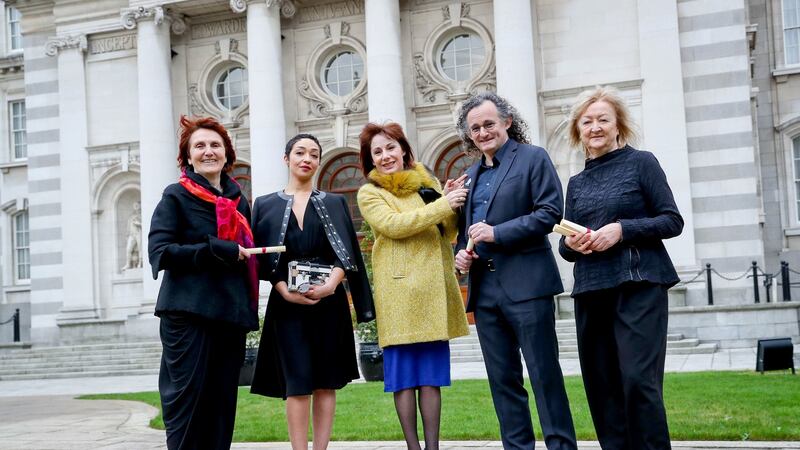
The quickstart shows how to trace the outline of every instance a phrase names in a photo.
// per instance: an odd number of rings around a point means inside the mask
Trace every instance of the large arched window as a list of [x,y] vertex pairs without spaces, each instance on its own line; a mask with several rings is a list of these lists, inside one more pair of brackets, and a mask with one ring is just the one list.
[[356,195],[358,190],[366,181],[361,170],[360,159],[358,153],[353,152],[339,155],[325,165],[319,178],[319,189],[325,191],[343,194],[346,198],[354,224],[356,230],[359,230],[363,222],[363,219],[357,205]]
[[440,155],[436,162],[434,169],[437,178],[443,183],[448,179],[455,179],[462,175],[466,170],[474,161],[463,150],[462,142],[454,142],[447,147]]
[[251,168],[249,164],[245,162],[238,161],[234,163],[230,176],[241,186],[242,192],[251,204],[255,201],[252,197]]

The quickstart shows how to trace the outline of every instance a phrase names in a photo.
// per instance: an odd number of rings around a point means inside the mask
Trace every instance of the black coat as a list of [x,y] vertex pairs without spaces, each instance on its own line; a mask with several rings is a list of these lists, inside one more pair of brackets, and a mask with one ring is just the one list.
[[[357,270],[345,272],[358,322],[365,322],[375,319],[374,303],[371,290],[359,245],[346,200],[342,195],[320,192],[321,198],[330,215],[330,220],[343,242],[343,246],[355,264]],[[277,192],[257,198],[253,207],[253,216],[252,227],[254,234],[255,245],[259,247],[278,245],[283,215],[286,208],[287,200],[282,192]],[[275,275],[279,258],[275,255],[259,255],[259,278],[273,282],[277,282]]]
[[[155,310],[157,316],[167,312],[190,313],[207,319],[223,321],[250,330],[258,329],[257,311],[251,309],[248,287],[248,273],[246,263],[238,260],[238,246],[237,242],[218,239],[215,205],[196,197],[177,182],[166,187],[152,217],[148,243],[149,258],[155,280],[159,271],[165,270]],[[223,173],[221,180],[224,198],[234,199],[241,196],[237,209],[250,220],[250,208],[238,185]],[[187,168],[187,175],[195,182],[217,194],[205,178]]]
[[671,286],[678,282],[679,278],[662,241],[680,234],[684,225],[665,175],[654,154],[627,146],[586,162],[584,170],[570,179],[567,190],[565,218],[594,230],[613,222],[619,222],[622,229],[622,241],[605,251],[583,255],[567,247],[562,236],[559,247],[560,254],[568,261],[575,262],[573,296],[592,291],[616,287],[625,282],[644,281]]

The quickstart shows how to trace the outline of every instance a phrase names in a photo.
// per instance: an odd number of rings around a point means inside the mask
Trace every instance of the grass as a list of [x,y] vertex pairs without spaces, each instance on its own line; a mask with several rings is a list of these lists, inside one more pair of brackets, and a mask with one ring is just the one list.
[[[800,377],[777,372],[764,375],[748,372],[701,372],[697,373],[670,373],[665,376],[664,394],[672,440],[800,440]],[[395,414],[391,394],[383,393],[383,383],[351,384],[338,393],[336,416],[332,440],[402,440],[402,433]],[[441,438],[445,440],[499,440],[498,426],[486,380],[457,380],[450,388],[443,388]],[[288,441],[283,401],[250,394],[244,387],[239,393],[234,441]],[[565,380],[578,440],[596,440],[580,376],[569,376]],[[128,394],[95,395],[80,397],[88,399],[120,399],[141,401],[160,408],[158,392],[144,392]],[[537,437],[541,437],[532,397],[531,405]],[[164,429],[160,414],[150,424],[155,428]]]

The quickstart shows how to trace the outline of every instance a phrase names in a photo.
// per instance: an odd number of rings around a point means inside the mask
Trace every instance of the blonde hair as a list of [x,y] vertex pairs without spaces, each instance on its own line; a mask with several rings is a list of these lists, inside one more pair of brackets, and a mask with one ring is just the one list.
[[599,101],[603,101],[610,105],[615,113],[618,132],[618,142],[620,145],[631,144],[635,144],[638,135],[626,104],[624,100],[617,89],[607,86],[599,86],[594,89],[590,89],[582,92],[578,97],[570,112],[568,137],[571,145],[575,147],[582,145],[578,123],[581,116],[590,105]]

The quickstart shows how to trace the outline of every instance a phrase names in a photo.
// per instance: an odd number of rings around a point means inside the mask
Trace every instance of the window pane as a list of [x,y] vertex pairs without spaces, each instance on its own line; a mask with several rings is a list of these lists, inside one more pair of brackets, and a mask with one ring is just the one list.
[[25,133],[26,129],[25,110],[25,101],[14,101],[9,103],[10,127],[11,146],[13,150],[13,158],[18,159],[25,158],[27,155]]
[[358,54],[347,50],[332,57],[325,66],[322,79],[323,85],[329,92],[335,95],[342,96],[349,94],[355,89],[362,77],[363,67],[363,62]]
[[14,217],[14,245],[15,267],[15,278],[18,280],[26,280],[30,279],[30,265],[29,242],[28,213],[26,211],[18,214]]
[[224,109],[231,110],[238,108],[246,102],[247,98],[247,70],[242,67],[233,67],[223,70],[217,79],[214,88],[214,93],[215,99],[220,107]]
[[471,79],[478,68],[483,64],[485,51],[484,52],[483,43],[479,36],[470,33],[456,36],[445,44],[439,54],[439,60],[442,71],[446,77],[456,81],[465,81]]

